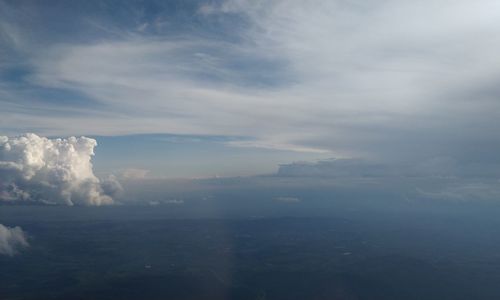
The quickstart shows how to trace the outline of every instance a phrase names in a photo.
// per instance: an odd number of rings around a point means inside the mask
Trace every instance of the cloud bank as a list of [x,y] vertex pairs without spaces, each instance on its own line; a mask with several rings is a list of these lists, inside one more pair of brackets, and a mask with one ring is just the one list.
[[21,228],[16,226],[12,228],[4,226],[5,225],[0,224],[0,254],[7,255],[11,256],[17,253],[19,249],[29,247],[26,236],[24,232]]
[[122,189],[114,177],[102,182],[94,175],[91,159],[94,154],[94,148],[97,144],[95,139],[84,137],[70,137],[66,139],[51,139],[31,134],[26,134],[22,136],[14,137],[0,136],[0,201],[18,201],[70,205],[108,205],[113,203],[113,196]]
[[428,159],[403,162],[372,161],[360,159],[335,159],[321,160],[314,162],[301,161],[280,165],[277,174],[278,176],[289,177],[326,177],[341,178],[364,177],[426,177],[433,178],[437,177],[448,178],[487,178],[491,179],[500,178],[500,165],[496,163],[492,163],[486,165],[475,162],[464,162],[448,156],[437,156]]
[[287,164],[281,164],[275,176],[284,179],[294,182],[308,182],[310,186],[312,181],[327,182],[335,186],[350,187],[357,190],[376,190],[395,193],[399,199],[430,200],[446,200],[458,202],[475,201],[498,201],[500,197],[500,168],[498,164],[491,164],[487,166],[473,162],[461,162],[451,157],[433,157],[433,158],[409,163],[377,162],[358,159],[335,159],[321,160],[314,162],[295,162]]

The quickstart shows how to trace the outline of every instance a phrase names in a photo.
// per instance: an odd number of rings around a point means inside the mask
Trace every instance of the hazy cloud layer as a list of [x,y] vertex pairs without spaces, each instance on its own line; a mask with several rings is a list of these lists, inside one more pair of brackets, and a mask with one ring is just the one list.
[[104,205],[113,203],[113,195],[121,190],[120,184],[112,177],[102,183],[93,173],[91,159],[94,154],[94,148],[97,144],[94,139],[83,137],[78,138],[72,137],[65,139],[50,139],[32,134],[28,134],[17,137],[0,136],[0,201],[28,201],[44,203],[72,205]]
[[11,256],[17,253],[20,249],[28,247],[29,245],[25,234],[21,228],[17,226],[12,228],[4,226],[5,225],[0,224],[0,254],[7,255]]
[[277,174],[278,176],[291,177],[333,177],[337,178],[370,177],[429,177],[433,178],[437,177],[448,178],[500,178],[500,165],[496,163],[483,164],[472,161],[466,162],[460,161],[451,157],[443,156],[441,157],[434,157],[419,161],[413,161],[401,163],[389,161],[374,161],[359,159],[336,159],[322,160],[314,162],[296,162],[280,165]]
[[346,184],[355,188],[364,189],[382,188],[389,192],[399,191],[401,200],[416,199],[448,200],[457,201],[500,201],[500,168],[497,164],[481,165],[483,164],[461,162],[449,157],[435,157],[427,160],[410,163],[374,162],[358,159],[334,159],[311,162],[297,162],[280,165],[276,177],[298,181],[309,180],[324,180],[337,184]]

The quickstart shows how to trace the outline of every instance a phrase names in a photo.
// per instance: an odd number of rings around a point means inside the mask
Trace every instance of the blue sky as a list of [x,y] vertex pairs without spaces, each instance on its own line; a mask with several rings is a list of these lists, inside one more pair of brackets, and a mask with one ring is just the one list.
[[136,175],[157,178],[193,178],[247,176],[259,174],[275,174],[280,164],[284,164],[294,161],[307,160],[314,161],[320,158],[326,158],[328,154],[313,153],[282,150],[276,150],[254,147],[232,147],[227,144],[236,141],[245,141],[239,138],[219,136],[169,135],[161,134],[145,135],[109,136],[98,136],[93,138],[99,141],[94,162],[96,174],[105,176],[110,173],[120,174],[127,173],[125,177]]
[[131,169],[144,169],[159,177],[199,177],[249,175],[275,172],[280,164],[331,158],[361,159],[392,164],[417,165],[445,157],[460,166],[500,165],[498,80],[500,72],[499,39],[500,3],[491,0],[471,1],[279,1],[12,1],[0,0],[0,131],[4,136],[31,132],[50,137],[81,135],[94,136],[99,142],[94,164],[97,173],[111,173]]

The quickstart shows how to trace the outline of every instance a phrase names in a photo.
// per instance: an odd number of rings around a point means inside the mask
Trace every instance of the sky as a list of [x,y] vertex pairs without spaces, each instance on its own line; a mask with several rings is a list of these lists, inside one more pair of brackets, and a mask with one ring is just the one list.
[[97,140],[94,168],[97,174],[145,175],[168,178],[194,178],[220,176],[244,176],[276,173],[281,165],[300,161],[314,163],[330,159],[353,159],[392,165],[416,166],[451,160],[460,169],[493,169],[500,164],[499,114],[500,40],[500,2],[491,0],[469,1],[360,1],[354,0],[318,1],[242,1],[138,1],[26,1],[0,0],[0,135],[16,136],[29,132],[53,138],[85,135]]
[[[257,216],[270,209],[279,212],[327,211],[332,203],[360,203],[373,207],[388,207],[426,203],[496,203],[500,197],[500,55],[500,2],[495,0],[464,1],[460,0],[362,0],[168,0],[104,0],[70,1],[0,0],[0,203],[77,206],[132,204],[189,208],[193,212],[222,214],[231,209]],[[29,237],[15,224],[0,225],[0,254],[13,255],[30,245]]]

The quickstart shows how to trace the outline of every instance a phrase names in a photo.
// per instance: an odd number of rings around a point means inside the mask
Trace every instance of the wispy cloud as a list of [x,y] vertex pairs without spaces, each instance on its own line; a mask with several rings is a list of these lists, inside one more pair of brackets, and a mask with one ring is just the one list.
[[[479,144],[498,153],[500,139],[493,134],[498,126],[498,102],[494,100],[498,93],[492,86],[499,74],[497,51],[500,41],[491,37],[498,35],[499,5],[496,1],[408,1],[356,2],[318,1],[224,1],[215,4],[202,2],[189,8],[192,13],[190,18],[181,18],[175,11],[161,15],[134,15],[129,23],[104,14],[91,22],[121,34],[85,29],[86,40],[76,40],[62,33],[36,53],[26,54],[30,71],[23,79],[23,84],[37,88],[69,91],[86,99],[84,107],[69,103],[62,109],[58,102],[48,103],[46,95],[29,104],[20,100],[32,96],[20,93],[10,84],[5,85],[2,99],[1,126],[13,132],[33,128],[48,134],[104,134],[160,133],[220,135],[249,137],[256,141],[229,142],[231,146],[282,149],[297,151],[328,151],[337,157],[362,157],[388,159],[417,159],[445,154],[459,158],[484,156],[477,150],[463,144]],[[9,44],[15,44],[10,37],[23,30],[23,26],[10,17],[3,28]],[[34,48],[41,42],[31,39],[24,47]],[[33,102],[43,102],[44,112],[40,113]],[[23,125],[18,128],[8,129],[14,123]],[[78,18],[90,20],[84,13]]]

